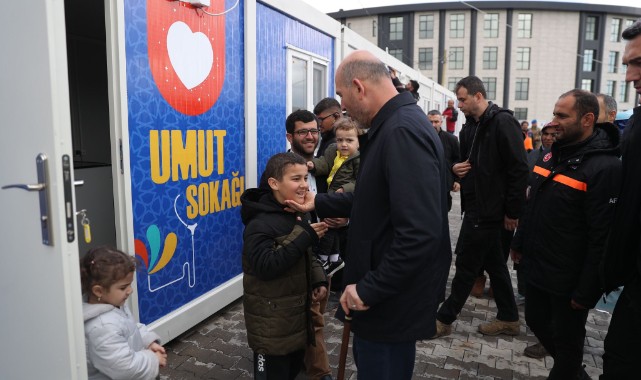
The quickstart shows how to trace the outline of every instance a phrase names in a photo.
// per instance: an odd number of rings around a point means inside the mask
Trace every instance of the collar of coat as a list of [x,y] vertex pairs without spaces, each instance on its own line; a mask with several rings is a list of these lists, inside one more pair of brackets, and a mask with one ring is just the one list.
[[374,135],[391,115],[395,113],[400,107],[413,104],[416,104],[416,101],[409,91],[404,92],[400,93],[392,98],[386,103],[381,108],[372,120],[371,125],[369,129],[367,134],[368,138],[374,137]]

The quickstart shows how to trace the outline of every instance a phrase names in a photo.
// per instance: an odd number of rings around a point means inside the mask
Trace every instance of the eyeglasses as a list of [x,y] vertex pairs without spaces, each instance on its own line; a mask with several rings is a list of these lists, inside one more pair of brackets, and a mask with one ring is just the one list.
[[318,135],[320,130],[318,129],[301,129],[293,132],[293,134],[297,135],[299,137],[306,137],[308,133],[312,135],[312,136],[316,136]]
[[330,117],[334,117],[335,120],[339,118],[341,115],[341,113],[339,112],[335,112],[331,114],[324,117],[318,117],[318,119],[321,123],[326,119]]

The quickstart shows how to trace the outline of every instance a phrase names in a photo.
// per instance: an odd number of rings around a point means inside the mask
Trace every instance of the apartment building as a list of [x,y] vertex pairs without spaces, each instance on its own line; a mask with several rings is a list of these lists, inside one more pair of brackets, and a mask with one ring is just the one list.
[[550,120],[555,101],[561,93],[574,88],[580,88],[613,96],[618,102],[620,111],[632,108],[640,101],[633,88],[625,79],[625,67],[621,63],[625,44],[620,33],[641,16],[641,8],[573,3],[549,2],[482,1],[411,4],[342,11],[328,14],[400,60],[449,89],[453,89],[458,80],[469,75],[476,75],[485,81],[489,99],[502,106],[513,110],[519,120]]

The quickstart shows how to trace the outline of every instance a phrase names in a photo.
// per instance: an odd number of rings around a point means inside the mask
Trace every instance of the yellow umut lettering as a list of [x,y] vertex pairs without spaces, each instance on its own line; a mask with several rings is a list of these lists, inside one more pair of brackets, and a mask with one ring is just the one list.
[[174,182],[183,180],[210,177],[216,169],[217,174],[221,175],[225,173],[224,141],[226,130],[190,130],[186,131],[178,130],[151,130],[149,136],[150,171],[152,181],[157,184],[163,184],[170,180]]

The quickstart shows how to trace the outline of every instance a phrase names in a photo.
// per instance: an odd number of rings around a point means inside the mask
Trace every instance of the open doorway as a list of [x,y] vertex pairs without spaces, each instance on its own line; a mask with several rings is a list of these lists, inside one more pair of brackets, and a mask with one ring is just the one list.
[[86,209],[91,229],[91,243],[86,243],[80,218],[77,218],[77,235],[79,250],[82,256],[90,248],[103,245],[116,246],[114,198],[110,133],[108,84],[104,1],[65,0],[65,8],[70,105],[73,147],[74,174],[75,180],[85,182],[75,188],[77,211]]

